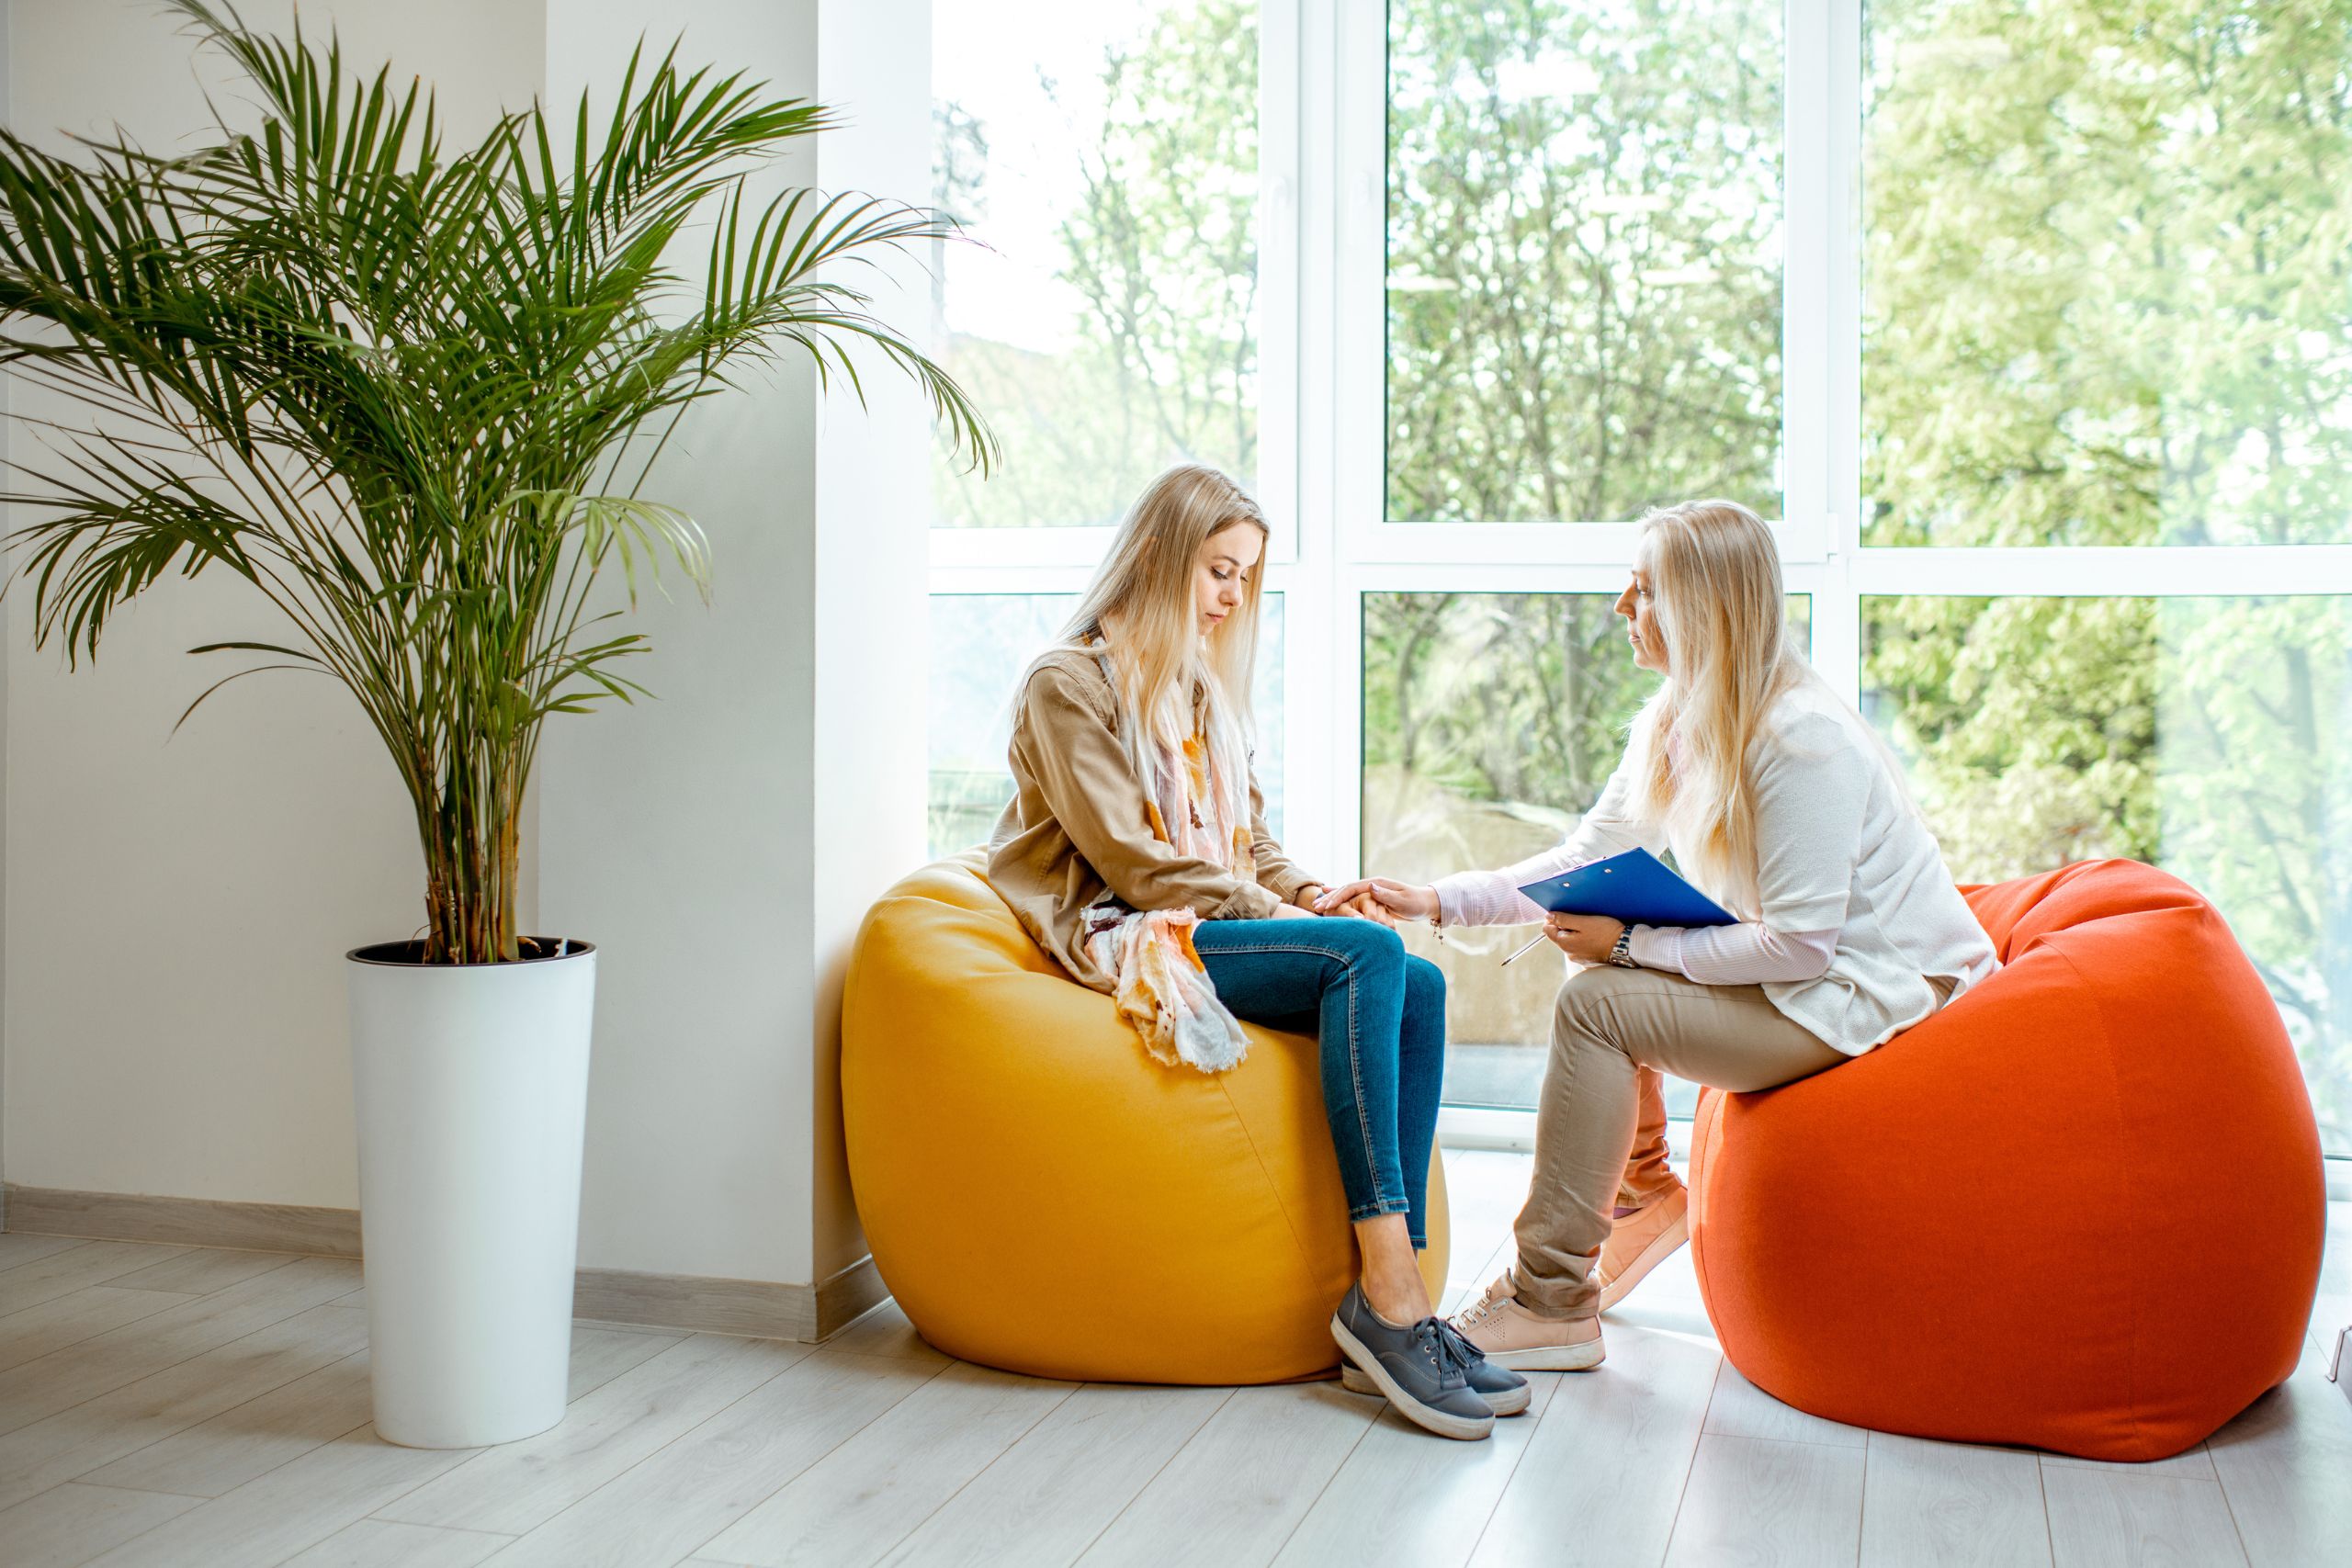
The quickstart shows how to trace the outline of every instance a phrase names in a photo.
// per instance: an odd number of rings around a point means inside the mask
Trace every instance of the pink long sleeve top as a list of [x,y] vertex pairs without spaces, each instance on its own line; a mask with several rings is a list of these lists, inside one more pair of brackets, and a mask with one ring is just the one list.
[[[1786,693],[1774,705],[1747,761],[1757,800],[1758,919],[1720,928],[1634,927],[1628,945],[1635,963],[1707,984],[1759,984],[1779,1009],[1843,1052],[1865,1052],[1934,1010],[1936,978],[1962,990],[1998,968],[1993,948],[1951,881],[1932,835],[1911,809],[1855,714],[1810,682]],[[1642,819],[1633,805],[1634,784],[1622,762],[1574,833],[1554,849],[1498,870],[1461,873],[1436,882],[1441,926],[1537,922],[1545,913],[1518,888],[1637,846],[1657,854],[1667,848],[1664,824]]]

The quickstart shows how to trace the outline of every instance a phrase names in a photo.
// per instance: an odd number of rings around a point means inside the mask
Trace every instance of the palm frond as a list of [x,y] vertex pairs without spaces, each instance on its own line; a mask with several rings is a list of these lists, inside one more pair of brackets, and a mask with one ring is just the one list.
[[[254,660],[199,694],[266,669],[328,673],[357,699],[409,789],[427,861],[429,951],[470,961],[514,957],[514,820],[546,718],[648,694],[613,669],[649,647],[592,607],[602,573],[616,567],[632,606],[674,569],[708,600],[711,550],[695,520],[641,491],[669,434],[691,406],[795,352],[861,398],[872,366],[911,378],[975,464],[993,465],[994,437],[963,390],[880,313],[853,279],[956,230],[941,216],[866,196],[790,192],[755,204],[747,181],[792,142],[834,123],[826,108],[639,45],[614,101],[552,118],[541,105],[504,114],[471,145],[452,145],[429,90],[349,67],[339,39],[256,32],[228,0],[168,0],[193,39],[232,62],[262,118],[186,153],[157,157],[119,134],[57,156],[0,130],[0,367],[74,400],[85,423],[35,422],[50,456],[20,468],[6,497],[35,513],[16,537],[37,641],[91,660],[121,607],[166,576],[227,569],[249,582],[291,633],[209,642],[192,651]],[[715,221],[704,276],[682,275],[683,236],[699,220]]]

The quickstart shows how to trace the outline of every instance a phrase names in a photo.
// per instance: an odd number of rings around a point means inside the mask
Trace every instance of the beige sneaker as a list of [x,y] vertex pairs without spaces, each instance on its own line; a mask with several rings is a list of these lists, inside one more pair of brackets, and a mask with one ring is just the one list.
[[1604,1313],[1621,1302],[1647,1273],[1688,1241],[1688,1190],[1678,1183],[1672,1190],[1616,1223],[1595,1267],[1595,1276],[1600,1284],[1600,1307]]
[[1453,1317],[1454,1327],[1485,1355],[1490,1364],[1517,1371],[1576,1371],[1598,1367],[1605,1356],[1598,1318],[1552,1319],[1535,1315],[1517,1302],[1509,1269],[1490,1283],[1479,1300]]

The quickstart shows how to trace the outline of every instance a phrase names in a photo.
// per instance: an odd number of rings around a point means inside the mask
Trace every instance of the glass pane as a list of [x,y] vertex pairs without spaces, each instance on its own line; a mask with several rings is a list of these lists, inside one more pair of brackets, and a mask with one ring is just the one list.
[[934,339],[944,364],[989,416],[1003,443],[1004,468],[984,482],[942,457],[934,469],[935,522],[950,526],[1111,525],[1153,476],[1179,459],[1212,462],[1252,488],[1257,463],[1258,333],[1256,293],[1258,6],[1241,0],[1027,0],[1013,18],[1002,7],[966,3],[933,7],[934,204],[965,224],[976,244],[939,243],[933,252]]
[[1690,495],[1734,495],[1774,516],[1781,498],[1782,7],[1740,0],[1523,0],[1505,7],[1458,0],[1392,0],[1388,8],[1387,516],[1399,521],[1618,520]]
[[1006,761],[1015,683],[1031,660],[1051,642],[1075,604],[1075,596],[1059,594],[933,595],[930,626],[928,820],[931,855],[938,858],[986,842],[1013,788]]
[[[1078,601],[1069,594],[943,594],[932,596],[929,695],[929,853],[938,858],[985,843],[1014,787],[1006,763],[1015,683],[1035,657],[1052,643]],[[1259,736],[1255,764],[1271,830],[1280,837],[1283,819],[1283,596],[1271,592],[1264,598],[1253,702]]]
[[2343,261],[2352,209],[2352,38],[2334,0],[2217,7],[2113,6],[2085,0],[1875,0],[1867,7],[1864,494],[1873,499],[1865,542],[1886,545],[2129,545],[2324,542],[2352,539],[2352,292]]
[[1965,883],[2010,879],[2083,859],[2119,855],[2160,864],[2215,901],[2277,998],[2311,1085],[2328,1153],[2352,1156],[2352,601],[2339,598],[1864,598],[1864,708],[1905,757],[1919,799],[1954,874]]
[[[1657,682],[1633,664],[1611,594],[1371,592],[1363,595],[1363,864],[1366,872],[1421,884],[1459,870],[1500,866],[1555,846],[1570,833],[1619,761],[1624,728]],[[1546,949],[1502,969],[1498,961],[1534,934],[1532,926],[1456,931],[1441,942],[1425,928],[1406,928],[1408,947],[1438,964],[1449,978],[1446,1098],[1450,1102],[1532,1109],[1546,1061],[1552,1010],[1567,961]],[[1810,597],[1791,595],[1790,620],[1799,637],[1809,639]],[[1696,1089],[1670,1084],[1670,1112],[1690,1115]]]

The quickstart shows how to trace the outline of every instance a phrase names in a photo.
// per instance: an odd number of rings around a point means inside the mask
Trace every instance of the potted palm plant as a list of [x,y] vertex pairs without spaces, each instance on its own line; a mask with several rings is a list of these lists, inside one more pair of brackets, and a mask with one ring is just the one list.
[[237,661],[197,699],[258,670],[310,671],[344,683],[381,739],[413,803],[426,874],[420,935],[347,955],[375,1404],[380,1435],[413,1446],[471,1446],[514,1439],[554,1425],[564,1410],[595,953],[582,941],[526,935],[517,926],[518,822],[544,722],[639,693],[615,667],[647,646],[596,588],[616,566],[630,603],[665,562],[707,593],[707,544],[695,521],[640,491],[678,418],[743,369],[795,351],[855,387],[854,347],[916,378],[958,446],[985,463],[990,437],[963,392],[841,280],[840,267],[944,234],[945,220],[891,202],[792,192],[761,202],[745,186],[763,161],[830,123],[826,110],[741,79],[637,58],[605,116],[509,112],[471,146],[447,145],[430,96],[347,75],[338,48],[254,32],[229,6],[173,0],[201,44],[225,53],[258,101],[260,125],[164,158],[118,137],[58,158],[0,131],[0,360],[53,416],[27,423],[45,455],[19,464],[9,499],[36,518],[12,536],[39,645],[93,659],[114,614],[168,573],[231,572],[275,612],[270,633],[190,650]]

